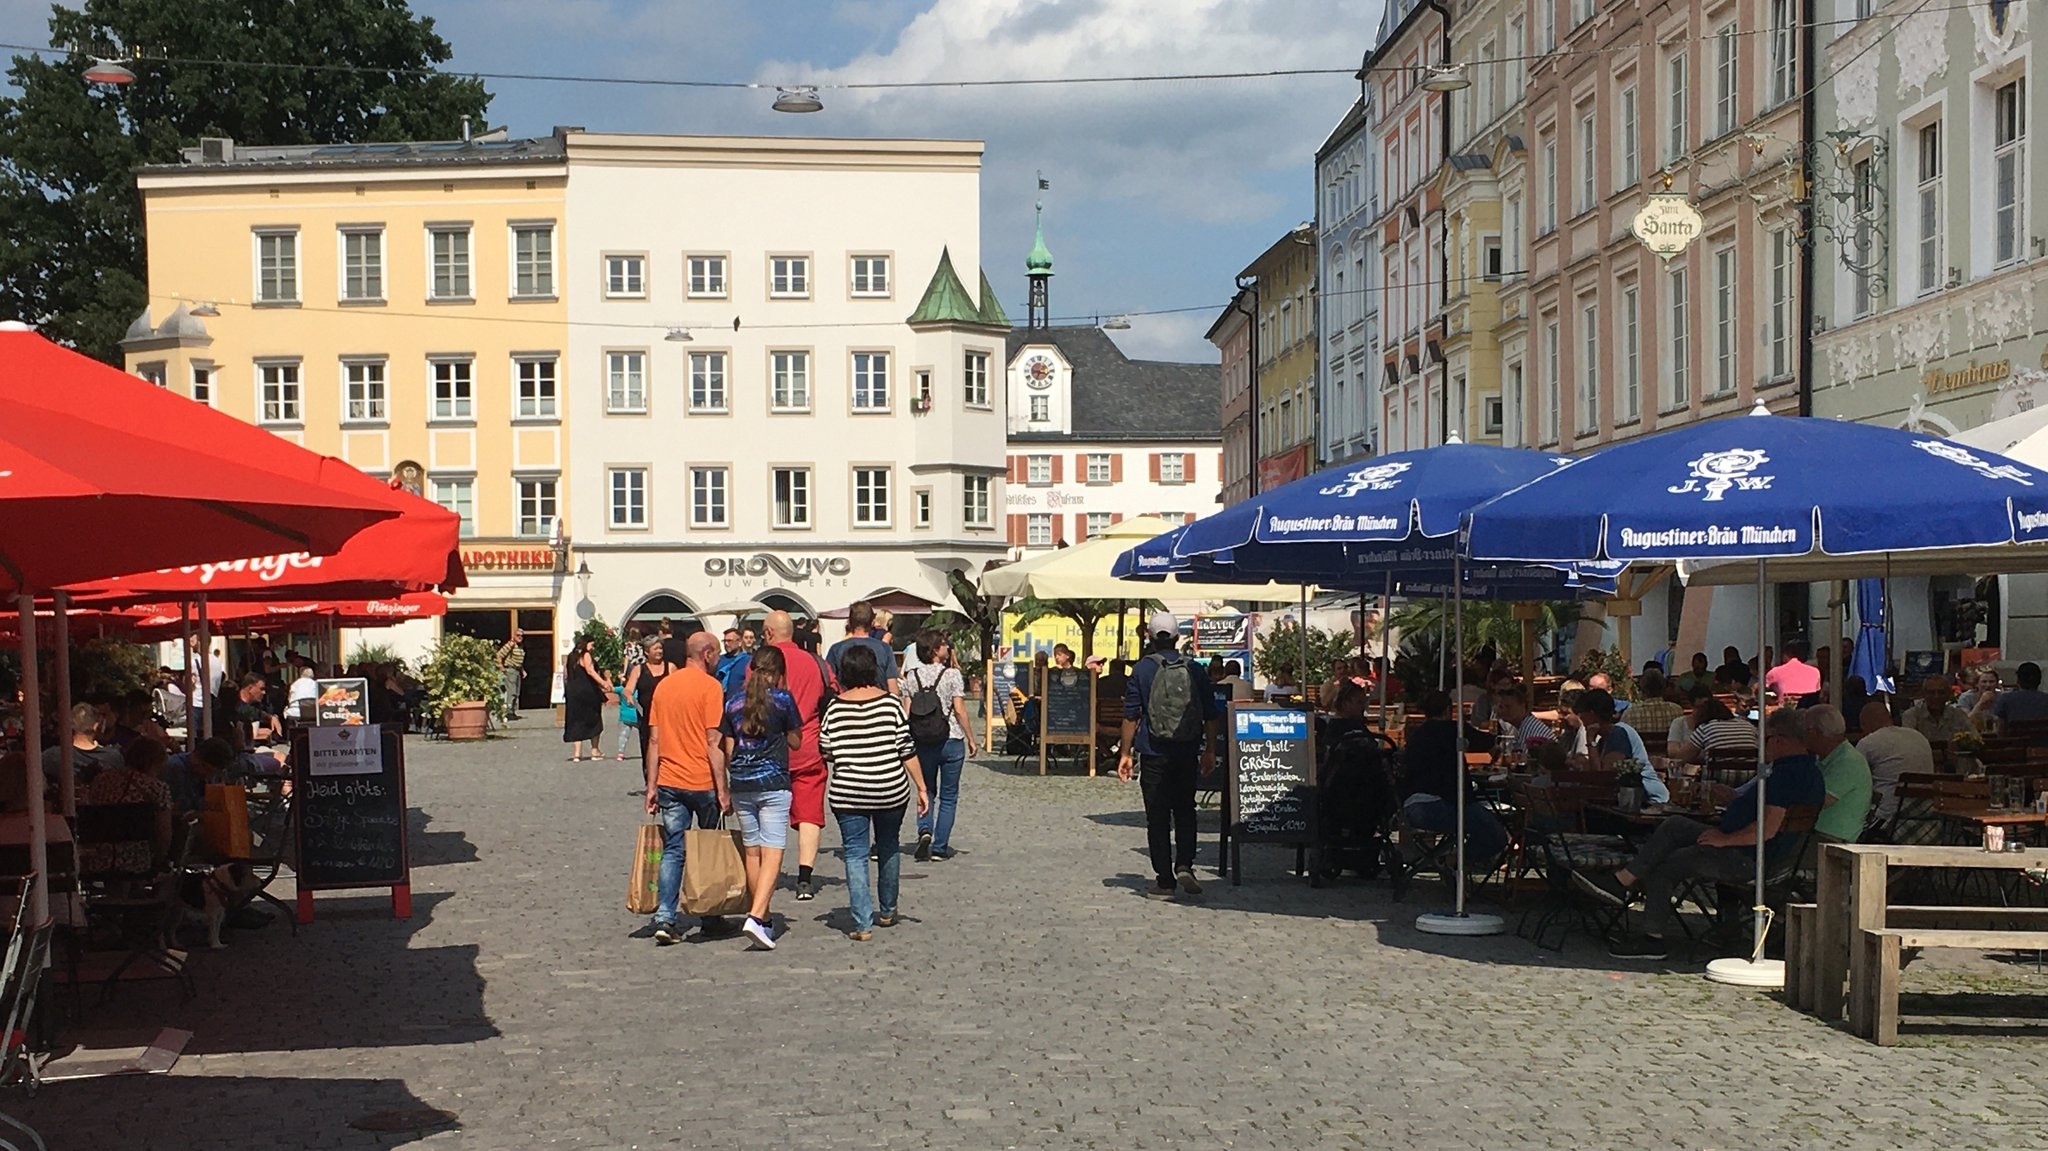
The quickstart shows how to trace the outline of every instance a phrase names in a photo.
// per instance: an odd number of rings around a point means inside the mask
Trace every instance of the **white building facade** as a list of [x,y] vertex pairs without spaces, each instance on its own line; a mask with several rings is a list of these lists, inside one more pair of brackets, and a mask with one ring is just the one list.
[[950,569],[975,570],[1004,553],[1004,337],[1010,324],[979,271],[980,142],[966,141],[679,137],[569,132],[567,426],[583,452],[562,525],[583,578],[565,581],[562,609],[577,619],[688,619],[719,601],[754,600],[808,615],[894,588],[942,602]]
[[1376,357],[1380,294],[1375,290],[1380,262],[1375,224],[1379,203],[1376,155],[1368,134],[1370,85],[1363,85],[1366,92],[1351,108],[1316,154],[1316,173],[1319,196],[1317,220],[1320,260],[1318,389],[1320,393],[1317,452],[1319,464],[1339,463],[1378,452],[1380,365]]

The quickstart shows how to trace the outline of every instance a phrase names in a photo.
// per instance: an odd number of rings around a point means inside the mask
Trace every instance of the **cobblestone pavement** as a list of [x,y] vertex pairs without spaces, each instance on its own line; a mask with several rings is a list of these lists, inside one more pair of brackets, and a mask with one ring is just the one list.
[[[747,953],[738,941],[656,948],[622,906],[640,785],[636,762],[568,765],[553,730],[534,721],[487,745],[412,744],[416,914],[397,923],[380,896],[322,895],[315,925],[231,934],[230,950],[198,955],[199,999],[182,1005],[168,984],[133,984],[87,1020],[94,1027],[174,1025],[195,1035],[172,1075],[48,1085],[36,1099],[0,1098],[59,1148],[651,1147],[1126,1148],[1851,1148],[2048,1147],[2040,1042],[2021,1034],[1942,1034],[1883,1051],[1794,1013],[1768,995],[1707,985],[1692,966],[1618,966],[1581,941],[1559,957],[1514,938],[1432,939],[1411,929],[1430,892],[1396,906],[1377,883],[1313,891],[1283,874],[1290,854],[1249,849],[1243,887],[1215,884],[1201,903],[1147,902],[1137,789],[1109,779],[1024,775],[993,761],[969,767],[955,861],[905,865],[904,923],[863,945],[848,941],[838,860],[822,861],[829,884],[816,902],[777,901],[790,929],[776,953]],[[348,1125],[364,1115],[423,1106],[456,1112],[457,1126],[382,1137]],[[1941,976],[2042,991],[2048,980],[2029,967],[1986,964]]]

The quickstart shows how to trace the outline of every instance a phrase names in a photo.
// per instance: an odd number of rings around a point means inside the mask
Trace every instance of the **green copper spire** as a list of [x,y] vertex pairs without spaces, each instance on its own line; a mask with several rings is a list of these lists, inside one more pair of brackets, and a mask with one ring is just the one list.
[[1034,245],[1027,257],[1027,274],[1031,276],[1053,276],[1053,258],[1045,244],[1042,222],[1043,205],[1042,200],[1036,203],[1036,232]]
[[906,322],[910,324],[931,323],[979,323],[981,310],[979,304],[965,289],[953,267],[948,249],[942,249],[941,259],[917,308]]
[[1006,328],[1011,326],[1009,319],[990,283],[984,269],[981,273],[979,286],[981,305],[979,313],[979,322],[992,326]]

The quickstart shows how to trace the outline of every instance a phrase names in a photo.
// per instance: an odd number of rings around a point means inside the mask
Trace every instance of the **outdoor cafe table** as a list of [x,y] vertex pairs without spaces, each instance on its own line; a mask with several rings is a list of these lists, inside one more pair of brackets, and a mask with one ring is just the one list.
[[1845,980],[1851,973],[1851,946],[1862,930],[1886,927],[1888,869],[1900,867],[2021,871],[2048,862],[2041,852],[1988,852],[1979,847],[1924,845],[1884,845],[1826,844],[1820,853],[1816,898],[1819,925],[1813,1011],[1819,1019],[1831,1021],[1841,1018],[1845,1002]]

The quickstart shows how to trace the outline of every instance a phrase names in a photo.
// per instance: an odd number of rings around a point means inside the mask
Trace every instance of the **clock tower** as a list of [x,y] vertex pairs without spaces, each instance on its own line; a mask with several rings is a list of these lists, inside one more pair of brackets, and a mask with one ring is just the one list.
[[1049,327],[1049,282],[1053,275],[1053,260],[1044,240],[1042,223],[1043,203],[1041,198],[1036,204],[1036,231],[1034,244],[1026,260],[1029,287],[1027,317],[1027,330],[1041,331]]

